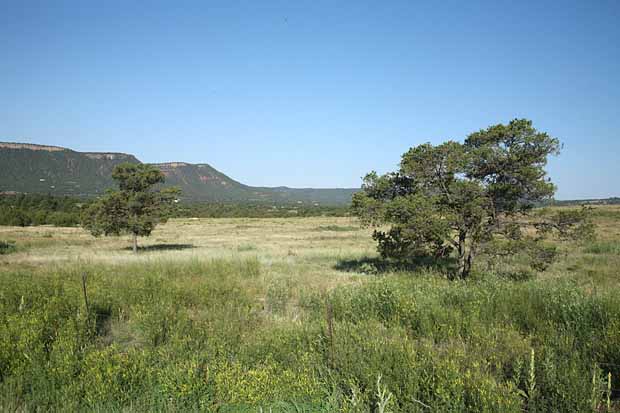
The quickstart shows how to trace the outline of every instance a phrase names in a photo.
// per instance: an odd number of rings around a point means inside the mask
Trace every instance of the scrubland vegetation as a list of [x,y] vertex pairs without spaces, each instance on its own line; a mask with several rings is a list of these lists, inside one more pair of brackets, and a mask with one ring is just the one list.
[[[60,227],[75,226],[80,224],[83,211],[93,202],[94,198],[84,198],[35,194],[0,194],[0,225],[12,226],[51,225]],[[202,218],[242,218],[246,217],[259,218],[291,217],[346,216],[350,215],[350,210],[348,205],[335,206],[312,203],[285,203],[275,204],[266,202],[254,203],[250,202],[238,203],[197,203],[182,201],[170,215],[177,218],[197,217]]]
[[58,197],[49,195],[31,194],[16,194],[12,195],[0,194],[0,225],[19,226],[41,225],[70,226],[75,226],[79,224],[80,220],[80,207],[85,201],[76,198],[68,197]]
[[[596,241],[557,244],[560,258],[543,273],[532,272],[524,254],[496,263],[480,258],[467,281],[451,281],[442,267],[418,264],[396,265],[379,258],[369,232],[351,218],[225,219],[174,219],[156,229],[137,254],[132,254],[128,237],[96,240],[79,228],[0,227],[3,242],[0,266],[0,407],[8,411],[189,411],[250,412],[565,412],[616,411],[620,385],[620,208],[595,207]],[[86,301],[81,280],[86,276]]]

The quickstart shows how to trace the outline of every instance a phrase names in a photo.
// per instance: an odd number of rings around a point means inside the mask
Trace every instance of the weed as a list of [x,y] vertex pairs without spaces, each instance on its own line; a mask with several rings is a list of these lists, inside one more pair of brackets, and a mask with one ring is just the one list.
[[10,254],[11,253],[16,252],[17,248],[15,244],[15,241],[6,241],[0,240],[0,255]]

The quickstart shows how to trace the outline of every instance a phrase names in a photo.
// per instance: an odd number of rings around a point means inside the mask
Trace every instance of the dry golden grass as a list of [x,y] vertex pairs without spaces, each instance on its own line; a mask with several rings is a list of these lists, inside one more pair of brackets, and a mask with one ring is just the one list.
[[[107,264],[127,264],[139,262],[205,260],[217,258],[231,259],[256,257],[263,265],[282,276],[302,275],[311,278],[319,278],[331,285],[334,279],[348,278],[349,274],[335,269],[336,264],[341,260],[376,256],[376,246],[371,237],[372,230],[361,228],[356,218],[342,217],[319,217],[305,218],[286,218],[174,219],[156,229],[150,237],[140,239],[140,253],[132,254],[129,237],[109,237],[95,238],[80,228],[32,227],[0,227],[0,239],[16,241],[18,252],[0,256],[0,271],[24,268],[39,268],[83,262]],[[586,246],[579,248],[570,245],[562,247],[564,257],[543,276],[548,277],[562,277],[573,273],[586,274],[582,281],[614,283],[620,263],[620,257],[612,254],[599,255],[588,252]],[[593,206],[597,232],[597,243],[612,243],[620,241],[620,206]]]
[[[620,305],[616,293],[620,279],[620,207],[596,207],[594,212],[599,234],[596,242],[562,244],[559,260],[533,281],[513,281],[484,270],[483,257],[472,282],[450,282],[437,270],[414,270],[393,275],[390,268],[370,266],[377,255],[371,232],[349,218],[223,219],[177,219],[159,227],[150,238],[140,240],[141,249],[137,255],[131,251],[129,237],[95,239],[80,228],[26,227],[0,227],[0,240],[15,240],[18,251],[0,256],[0,312],[8,332],[0,336],[0,367],[9,365],[11,382],[0,387],[0,410],[27,411],[50,405],[74,411],[208,411],[208,406],[247,402],[248,412],[277,401],[322,400],[333,390],[361,383],[369,390],[381,373],[401,404],[413,396],[442,411],[523,411],[526,405],[517,393],[510,371],[493,366],[518,366],[524,372],[531,349],[541,356],[539,377],[559,377],[550,381],[541,380],[539,397],[555,411],[583,411],[591,395],[592,366],[599,363],[605,375],[611,366],[620,366],[618,324]],[[82,274],[87,274],[91,311],[83,312]],[[480,403],[474,409],[453,406],[463,394]],[[304,411],[343,411],[343,400]],[[96,324],[82,342],[77,342],[90,319],[82,314],[95,314]],[[332,320],[336,338],[323,333]],[[418,404],[409,404],[396,411],[416,411]],[[36,353],[37,348],[50,348],[53,356]],[[440,397],[448,389],[455,389],[449,398]],[[55,329],[51,336],[39,334],[46,329]],[[497,395],[497,401],[477,396]],[[124,373],[135,374],[128,383]],[[87,402],[80,389],[90,393]],[[408,391],[418,385],[418,394]],[[569,400],[564,394],[579,394]]]
[[137,255],[131,251],[129,237],[107,237],[95,238],[80,228],[30,227],[0,227],[0,239],[15,241],[19,252],[0,256],[0,272],[19,269],[27,269],[44,273],[51,269],[82,264],[124,265],[140,263],[207,261],[214,259],[232,259],[258,258],[263,270],[262,285],[268,285],[276,280],[287,280],[293,293],[292,302],[302,289],[327,290],[341,284],[360,280],[356,273],[345,273],[335,268],[339,260],[376,255],[374,243],[371,238],[371,230],[361,228],[355,219],[342,217],[314,217],[310,218],[262,219],[243,218],[225,219],[175,219],[156,228],[151,237],[139,239],[141,249]]
[[[153,262],[181,262],[195,260],[258,258],[262,266],[269,269],[271,276],[293,278],[303,277],[304,285],[328,288],[361,274],[343,272],[334,268],[339,261],[376,256],[376,246],[371,237],[372,230],[361,228],[354,217],[317,217],[305,218],[284,218],[174,219],[156,228],[151,237],[139,239],[141,249],[137,255],[131,252],[129,237],[109,237],[95,238],[80,228],[32,227],[0,227],[0,240],[15,240],[19,252],[0,256],[0,271],[30,268],[44,270],[51,266],[62,266],[82,262],[111,265]],[[545,273],[544,277],[563,277],[578,273],[582,282],[602,285],[615,284],[620,263],[620,255],[598,255],[587,251],[587,246],[562,246],[564,256]],[[599,243],[612,243],[620,241],[620,206],[593,206]]]
[[366,254],[375,250],[370,235],[370,231],[361,229],[353,218],[321,218],[256,219],[248,218],[220,219],[175,219],[156,228],[151,237],[139,239],[140,245],[143,249],[137,256],[130,251],[129,237],[95,238],[79,228],[31,227],[0,227],[0,239],[14,240],[23,247],[21,252],[0,258],[3,263],[24,264],[42,264],[50,262],[69,261],[77,259],[108,262],[154,260],[160,259],[179,260],[202,258],[218,258],[245,255],[260,256],[264,260],[290,261],[292,257],[300,260],[318,257],[334,257],[345,254],[350,255]]

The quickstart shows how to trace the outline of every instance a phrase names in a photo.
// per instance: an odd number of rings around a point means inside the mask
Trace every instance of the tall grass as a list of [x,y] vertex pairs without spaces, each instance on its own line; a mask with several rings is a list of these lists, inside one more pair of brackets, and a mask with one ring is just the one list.
[[620,255],[620,242],[616,241],[601,241],[597,242],[594,242],[587,246],[584,250],[586,253],[595,254],[601,254]]
[[[618,411],[620,364],[620,299],[613,247],[614,237],[586,246],[573,246],[546,275],[519,282],[480,272],[468,282],[450,281],[433,269],[388,270],[369,275],[338,267],[338,261],[363,261],[368,245],[339,249],[342,244],[352,245],[362,238],[356,231],[343,231],[339,240],[317,238],[317,224],[332,225],[327,221],[282,221],[275,227],[277,248],[260,238],[266,222],[255,222],[241,234],[222,239],[227,246],[210,255],[213,248],[194,234],[202,227],[188,230],[195,243],[204,247],[177,251],[145,251],[134,258],[118,240],[106,245],[114,251],[77,260],[54,261],[45,256],[62,250],[59,246],[37,247],[0,258],[0,411],[203,411],[226,412],[563,412]],[[65,236],[69,248],[86,248],[81,235],[54,229],[53,241]],[[223,221],[212,231],[223,237],[238,221]],[[605,282],[605,288],[595,288],[593,273]],[[82,283],[86,274],[87,309]],[[335,220],[341,227],[348,221]]]
[[[260,408],[276,411],[372,411],[379,406],[385,412],[447,411],[516,412],[527,407],[528,411],[588,411],[592,403],[592,366],[599,366],[596,374],[620,376],[620,298],[613,292],[592,296],[570,282],[533,281],[522,283],[494,280],[458,284],[429,274],[416,277],[404,275],[381,278],[355,286],[342,286],[329,293],[307,293],[299,303],[300,321],[280,319],[290,304],[292,281],[279,279],[268,280],[258,259],[243,260],[190,261],[183,263],[157,262],[128,265],[79,264],[58,267],[48,272],[17,271],[0,276],[0,401],[4,408],[105,411],[126,410],[193,410],[256,411]],[[81,283],[82,273],[86,273],[90,312],[86,310]],[[333,311],[333,333],[327,334],[327,302]],[[593,402],[603,406],[604,395]]]

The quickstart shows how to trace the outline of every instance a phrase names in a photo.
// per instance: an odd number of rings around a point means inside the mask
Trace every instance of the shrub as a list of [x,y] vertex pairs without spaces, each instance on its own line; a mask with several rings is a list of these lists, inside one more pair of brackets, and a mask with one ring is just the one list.
[[9,254],[15,252],[17,249],[14,241],[8,241],[0,240],[0,255]]

